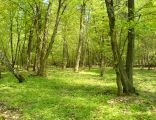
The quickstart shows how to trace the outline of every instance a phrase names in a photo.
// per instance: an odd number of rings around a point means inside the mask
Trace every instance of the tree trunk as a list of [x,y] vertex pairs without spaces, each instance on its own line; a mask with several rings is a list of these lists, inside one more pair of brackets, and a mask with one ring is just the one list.
[[45,20],[45,24],[43,36],[42,43],[42,47],[40,55],[40,64],[39,69],[37,75],[43,76],[45,73],[43,72],[45,72],[44,68],[45,70],[44,65],[45,67],[44,57],[47,43],[48,35],[48,24],[50,12],[51,2],[49,2],[48,7],[46,13]]
[[82,45],[82,49],[81,60],[79,61],[83,61],[81,63],[81,67],[84,68],[85,68],[86,63],[86,59],[87,47],[87,42],[85,37],[85,41],[84,39]]
[[[64,5],[65,0],[62,2],[62,0],[57,1],[59,2],[59,3],[58,7],[55,21],[55,25],[53,31],[50,42],[46,50],[44,57],[42,61],[42,65],[41,63],[40,68],[41,68],[39,72],[41,74],[38,74],[42,76],[45,75],[45,70],[46,62],[49,56],[50,52],[52,48],[53,43],[54,43],[58,28],[61,18],[61,16],[64,12],[66,8],[66,4],[63,8],[62,6]],[[61,11],[61,7],[62,9],[62,14]]]
[[20,42],[21,38],[20,40],[21,35],[21,31],[19,27],[19,22],[18,17],[16,23],[17,21],[17,42],[16,46],[14,60],[13,61],[13,65],[14,67],[16,63],[17,63],[19,51],[21,50],[19,50],[20,48]]
[[66,69],[68,61],[68,47],[66,37],[62,38],[64,39],[63,44],[63,69]]
[[13,64],[14,60],[14,56],[13,53],[14,55],[13,46],[13,23],[12,12],[10,12],[10,40],[11,54],[11,58],[12,62],[11,60],[12,64],[13,68],[14,67]]
[[[129,79],[131,88],[133,88],[131,91],[132,93],[136,91],[135,90],[133,87],[133,67],[134,51],[134,46],[135,32],[133,24],[128,30],[128,42],[127,51],[126,66],[126,72]],[[129,24],[130,22],[134,22],[134,0],[128,0],[128,20]]]
[[33,65],[33,70],[35,73],[36,69],[36,55],[34,56]]
[[27,52],[27,69],[29,72],[30,63],[31,57],[30,59],[31,55],[32,46],[33,32],[33,28],[30,28],[29,35],[28,43]]
[[25,22],[25,28],[24,39],[21,52],[21,60],[20,58],[21,62],[21,67],[24,67],[25,60],[25,56],[23,55],[27,54],[25,52],[25,45],[27,38],[27,29],[26,31],[27,22]]
[[0,64],[0,80],[2,77],[1,71],[2,73],[1,66],[1,62]]
[[100,38],[100,76],[103,77],[105,70],[104,56],[104,50],[103,52],[104,42],[104,37],[102,35]]
[[0,58],[1,62],[5,65],[12,74],[18,79],[19,83],[23,82],[25,80],[23,76],[18,73],[12,66],[7,58],[4,53],[0,50]]
[[114,68],[116,72],[117,79],[115,80],[117,80],[118,94],[119,95],[121,95],[124,91],[124,93],[129,94],[130,91],[128,90],[131,89],[129,85],[129,82],[126,72],[125,73],[123,62],[121,57],[120,54],[118,46],[116,37],[115,24],[115,16],[114,11],[113,0],[105,0],[106,5],[107,9],[108,16],[109,18],[110,33],[111,39],[111,43],[112,49],[114,60]]
[[42,21],[41,15],[41,11],[42,13],[40,6],[41,8],[40,3],[39,1],[39,6],[37,3],[36,6],[36,13],[37,17],[36,32],[37,39],[36,50],[36,68],[37,74],[40,69],[40,58],[41,46],[41,42],[42,38],[41,40],[42,27],[42,23],[41,19]]
[[84,22],[85,8],[86,5],[84,1],[83,0],[83,5],[81,5],[81,10],[80,23],[80,27],[79,40],[77,51],[76,60],[74,71],[77,72],[78,72],[79,68],[81,54],[83,41],[84,41]]

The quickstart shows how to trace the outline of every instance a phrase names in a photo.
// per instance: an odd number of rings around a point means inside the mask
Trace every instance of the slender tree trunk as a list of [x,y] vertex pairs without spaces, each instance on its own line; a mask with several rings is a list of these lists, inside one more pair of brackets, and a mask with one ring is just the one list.
[[36,55],[34,56],[33,65],[33,71],[36,71]]
[[21,55],[20,57],[21,53],[21,46],[20,44],[18,50],[17,54],[17,58],[16,62],[17,68],[18,70],[21,65],[20,62],[20,59]]
[[104,37],[102,35],[100,38],[100,76],[103,77],[105,70],[104,56],[104,50],[103,52],[104,42]]
[[2,77],[2,73],[1,75],[2,69],[1,71],[2,67],[1,69],[1,62],[0,64],[0,80]]
[[25,35],[24,41],[22,46],[21,55],[21,67],[24,67],[25,60],[24,56],[25,52],[25,48],[26,36],[26,32]]
[[82,48],[81,60],[79,61],[82,61],[81,65],[82,63],[82,68],[84,68],[86,63],[86,55],[87,49],[86,51],[87,47],[86,49],[87,45],[86,40],[85,42],[86,39],[86,37],[84,41],[83,39]]
[[61,0],[59,0],[59,4],[56,17],[55,24],[53,31],[53,33],[51,37],[51,39],[45,54],[44,61],[45,62],[49,56],[50,52],[52,48],[53,43],[54,43],[57,32],[58,27],[60,22],[61,16],[60,18],[61,5],[62,7],[61,2]]
[[[130,26],[130,28],[128,30],[128,44],[127,51],[126,66],[126,72],[129,79],[131,88],[133,88],[131,91],[132,93],[136,91],[135,90],[133,87],[133,67],[134,51],[134,45],[135,33],[134,26]],[[129,24],[130,22],[134,22],[134,0],[128,0],[128,20]]]
[[[27,21],[25,21],[24,35],[24,38],[21,51],[21,59],[20,57],[21,63],[20,61],[21,66],[19,67],[23,68],[21,67],[26,67],[27,69],[27,60],[25,60],[25,56],[27,52],[26,53],[26,49],[25,51],[26,47],[25,44],[26,46],[27,36]],[[25,14],[24,19],[27,19],[27,15],[26,16]]]
[[87,62],[89,70],[91,69],[92,65],[92,60],[91,62],[92,57],[91,53],[91,49],[89,45],[89,38],[87,41]]
[[15,53],[14,61],[13,62],[13,66],[17,63],[19,51],[21,50],[19,50],[20,48],[20,39],[21,41],[20,37],[21,35],[21,31],[19,27],[19,21],[17,17],[17,36],[18,36],[16,48]]
[[63,69],[66,69],[68,61],[68,47],[66,37],[64,35],[64,37],[63,40],[64,38],[63,45]]
[[74,71],[77,72],[78,72],[79,69],[80,59],[82,49],[82,45],[84,40],[84,29],[85,31],[84,26],[84,22],[85,8],[86,5],[84,1],[83,0],[83,5],[81,5],[81,9],[80,22],[80,27],[79,40],[77,51],[76,60]]
[[12,65],[14,68],[13,64],[14,60],[14,56],[13,45],[13,23],[12,12],[10,12],[10,41],[11,51],[11,55]]
[[27,70],[29,71],[30,64],[31,56],[32,45],[33,35],[33,28],[31,26],[29,33],[28,45],[27,50]]
[[41,40],[42,26],[42,21],[41,14],[40,1],[38,6],[38,4],[36,4],[36,13],[37,17],[36,32],[37,41],[36,48],[36,71],[38,72],[40,68],[40,60],[41,46],[41,42],[42,38]]

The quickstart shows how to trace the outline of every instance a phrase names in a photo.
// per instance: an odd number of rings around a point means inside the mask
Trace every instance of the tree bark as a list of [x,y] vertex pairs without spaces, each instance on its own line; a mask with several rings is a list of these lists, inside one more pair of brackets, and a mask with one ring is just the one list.
[[[135,32],[133,24],[132,27],[130,24],[130,28],[128,30],[128,42],[127,51],[126,66],[126,72],[130,82],[131,88],[133,88],[131,91],[131,92],[135,92],[135,89],[133,87],[133,67],[134,51],[134,46]],[[128,0],[128,20],[129,24],[130,22],[134,22],[134,0]]]
[[13,23],[12,12],[10,10],[10,42],[11,54],[11,58],[12,62],[11,60],[12,64],[13,68],[14,67],[13,64],[14,60],[14,56],[13,53],[14,55],[13,46]]
[[125,94],[129,94],[131,92],[129,91],[131,88],[132,87],[128,85],[130,84],[126,73],[126,71],[125,73],[123,62],[121,57],[120,54],[117,42],[115,27],[115,16],[114,11],[113,0],[105,0],[106,6],[107,7],[107,11],[109,19],[110,34],[111,38],[111,43],[112,49],[114,60],[114,68],[116,73],[117,79],[116,79],[117,81],[118,93],[116,94],[120,95],[124,92]]
[[18,73],[19,72],[15,70],[12,66],[7,58],[4,53],[0,50],[0,60],[8,69],[18,80],[20,84],[22,82],[25,80],[23,76]]
[[42,26],[42,21],[41,14],[41,10],[40,1],[38,5],[36,2],[36,13],[37,17],[36,32],[37,39],[36,50],[36,67],[37,73],[39,71],[40,67],[40,58],[41,46],[41,42],[42,38],[41,40]]
[[66,37],[64,35],[64,37],[63,40],[64,38],[63,43],[63,69],[66,69],[68,61],[68,47]]
[[103,77],[105,70],[104,56],[104,50],[103,52],[104,42],[104,37],[102,35],[100,38],[100,76]]
[[[16,23],[17,21],[17,42],[16,46],[14,59],[12,64],[14,64],[11,66],[15,66],[16,62],[17,63],[19,51],[21,50],[19,50],[20,48],[20,43],[21,37],[20,39],[21,35],[21,31],[19,27],[19,20],[18,17]],[[19,13],[18,12],[18,14],[19,14]]]
[[28,45],[27,50],[27,70],[29,71],[30,64],[31,56],[32,45],[33,33],[33,28],[31,26],[29,33]]
[[78,72],[79,68],[81,54],[83,41],[84,41],[84,22],[85,8],[86,5],[84,1],[83,0],[83,5],[81,5],[81,9],[80,22],[80,27],[79,40],[77,51],[76,60],[74,71],[77,72]]
[[1,69],[1,62],[0,64],[0,80],[2,77],[2,73],[1,75],[2,69],[1,71],[2,67]]
[[61,6],[62,6],[61,0],[59,0],[59,5],[58,6],[57,13],[55,21],[55,25],[53,30],[53,34],[52,34],[50,42],[47,49],[46,50],[45,56],[44,59],[44,63],[46,61],[49,56],[50,52],[52,48],[53,43],[54,43],[57,32],[57,31],[60,21],[61,18],[60,17]]
[[40,65],[38,70],[37,75],[39,75],[43,76],[45,73],[44,74],[45,69],[44,71],[45,68],[44,65],[45,67],[44,63],[45,65],[44,61],[44,57],[47,43],[48,35],[48,25],[50,12],[51,2],[49,2],[45,17],[45,24],[43,36],[42,42],[42,46],[40,56]]
[[[50,41],[50,43],[49,43],[44,55],[44,57],[42,61],[42,65],[39,67],[43,68],[40,70],[40,74],[38,74],[42,76],[45,75],[45,68],[46,62],[49,56],[50,52],[52,48],[53,43],[54,43],[58,28],[61,18],[61,16],[64,12],[66,8],[66,4],[65,6],[63,6],[65,1],[67,0],[62,1],[62,0],[57,1],[59,2],[59,3],[56,16],[55,22],[55,26],[54,26],[52,35]],[[61,10],[62,7],[62,12]]]

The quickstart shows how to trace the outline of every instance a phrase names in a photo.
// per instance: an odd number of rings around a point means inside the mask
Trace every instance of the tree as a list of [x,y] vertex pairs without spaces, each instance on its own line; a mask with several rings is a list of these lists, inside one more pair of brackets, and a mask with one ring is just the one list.
[[80,26],[79,41],[77,51],[76,59],[74,71],[77,72],[78,72],[79,68],[80,60],[82,49],[84,39],[84,35],[85,29],[84,30],[85,22],[85,17],[84,19],[85,11],[86,4],[85,0],[83,0],[83,4],[81,6],[80,21]]
[[116,34],[115,23],[115,18],[113,0],[105,0],[106,5],[107,9],[107,13],[109,18],[109,23],[110,31],[111,43],[112,49],[114,60],[114,68],[116,73],[117,79],[116,77],[117,81],[118,91],[118,95],[121,95],[122,93],[129,94],[134,92],[134,89],[128,78],[127,74],[124,69],[124,66],[122,58],[120,54],[118,45],[117,40]]
[[25,78],[17,72],[17,69],[16,71],[10,63],[6,56],[2,51],[1,49],[0,51],[0,60],[8,69],[18,80],[20,84],[21,83],[24,82]]
[[[131,85],[132,87],[133,85],[133,67],[134,61],[133,63],[134,59],[134,43],[135,37],[134,22],[134,0],[128,0],[128,22],[130,25],[130,27],[128,29],[128,42],[127,51],[126,66],[126,72]],[[134,88],[132,92],[135,92]]]
[[55,25],[54,26],[52,35],[49,43],[43,58],[41,62],[43,63],[41,65],[40,63],[40,68],[38,70],[37,74],[42,76],[45,75],[45,68],[46,62],[48,58],[52,48],[53,44],[54,43],[58,28],[61,18],[61,16],[64,12],[66,8],[66,5],[63,4],[67,1],[65,0],[59,0],[58,3],[57,11],[55,21]]
[[40,56],[39,60],[40,58],[40,64],[39,68],[37,72],[39,72],[36,74],[41,75],[45,74],[44,73],[44,68],[45,70],[44,66],[45,68],[44,63],[45,65],[44,60],[44,56],[46,48],[48,36],[48,28],[49,18],[51,7],[50,9],[51,5],[51,2],[49,2],[46,13],[45,18],[44,32],[43,35],[42,46]]

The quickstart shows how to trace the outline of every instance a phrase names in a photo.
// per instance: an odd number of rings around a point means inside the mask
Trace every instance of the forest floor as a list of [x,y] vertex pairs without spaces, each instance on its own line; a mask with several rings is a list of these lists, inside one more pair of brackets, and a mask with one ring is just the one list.
[[125,96],[118,97],[116,94],[117,87],[116,89],[115,75],[114,72],[110,69],[107,70],[105,75],[101,78],[99,75],[98,69],[87,70],[83,70],[78,73],[74,73],[72,69],[68,69],[64,71],[58,68],[53,68],[48,70],[48,77],[38,77],[29,75],[26,72],[22,73],[26,76],[26,81],[21,84],[17,83],[16,79],[8,72],[2,73],[3,77],[0,81],[0,119],[5,120],[156,120],[156,71],[152,70],[141,70],[137,69],[135,70],[134,83],[135,86],[139,95]]

